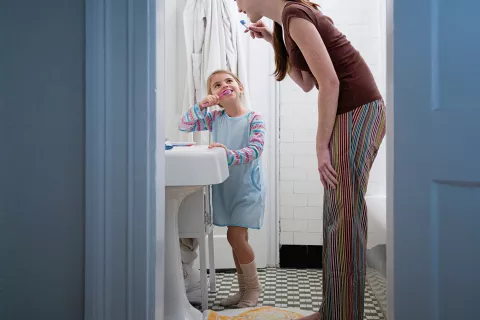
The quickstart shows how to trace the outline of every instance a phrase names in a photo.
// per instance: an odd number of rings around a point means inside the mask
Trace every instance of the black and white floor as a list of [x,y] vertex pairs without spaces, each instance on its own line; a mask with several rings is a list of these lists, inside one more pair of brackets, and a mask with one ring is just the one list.
[[[321,279],[322,275],[321,270],[315,269],[286,269],[269,268],[259,270],[259,275],[264,291],[259,302],[259,306],[273,306],[283,308],[297,308],[309,311],[315,311],[319,309],[322,300],[321,293]],[[238,291],[238,286],[235,273],[217,273],[217,292],[210,294],[209,301],[209,309],[217,312],[225,309],[219,305],[220,301],[229,295]],[[376,297],[368,280],[367,285],[365,303],[365,320],[385,320],[380,304]]]

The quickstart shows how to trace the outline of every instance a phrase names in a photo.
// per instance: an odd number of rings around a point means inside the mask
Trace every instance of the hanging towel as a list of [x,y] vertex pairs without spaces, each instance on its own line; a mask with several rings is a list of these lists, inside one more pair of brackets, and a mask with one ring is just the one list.
[[[185,33],[185,41],[187,53],[187,69],[184,98],[180,112],[185,112],[194,104],[204,98],[207,94],[206,82],[210,74],[215,71],[221,69],[229,70],[238,76],[244,85],[244,104],[248,108],[250,104],[249,99],[247,68],[247,60],[240,43],[240,37],[244,35],[238,27],[240,19],[234,1],[226,0],[187,0],[183,14]],[[206,145],[210,140],[207,132],[195,133],[194,140]]]

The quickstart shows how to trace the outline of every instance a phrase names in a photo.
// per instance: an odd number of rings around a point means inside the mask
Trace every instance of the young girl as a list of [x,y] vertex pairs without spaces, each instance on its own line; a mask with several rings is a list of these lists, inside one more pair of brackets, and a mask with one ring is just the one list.
[[[265,190],[265,183],[260,158],[263,151],[265,128],[263,120],[260,114],[249,110],[242,105],[241,99],[243,92],[243,85],[235,75],[228,71],[220,70],[210,75],[207,82],[208,96],[194,106],[182,116],[179,129],[185,132],[202,131],[207,130],[211,131],[215,142],[209,148],[219,147],[225,149],[229,168],[229,178],[221,184],[213,186],[213,221],[216,226],[228,226],[227,238],[231,246],[237,272],[240,291],[222,301],[223,306],[243,307],[255,307],[262,290],[258,277],[254,257],[254,253],[248,242],[248,228],[258,229],[263,225]],[[207,107],[218,105],[224,109],[220,111],[207,112]]]

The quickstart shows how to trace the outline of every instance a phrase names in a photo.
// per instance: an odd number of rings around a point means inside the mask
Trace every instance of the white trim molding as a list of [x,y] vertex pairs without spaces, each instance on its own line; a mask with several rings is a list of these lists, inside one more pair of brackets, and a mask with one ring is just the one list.
[[384,7],[386,19],[385,23],[386,27],[386,102],[387,108],[386,159],[387,176],[386,178],[387,184],[386,188],[387,206],[387,289],[387,318],[390,320],[395,320],[395,315],[394,310],[395,306],[394,275],[395,270],[394,251],[395,246],[394,239],[394,220],[394,188],[395,184],[394,149],[394,112],[395,108],[394,103],[394,49],[394,40],[395,36],[394,29],[394,0],[387,0]]
[[[280,143],[279,139],[280,119],[279,105],[280,103],[279,84],[271,74],[271,70],[274,70],[274,53],[267,43],[262,43],[267,49],[267,55],[264,59],[265,66],[260,71],[266,72],[265,77],[268,82],[267,87],[268,96],[266,104],[269,106],[266,112],[263,114],[268,125],[266,135],[267,139],[266,143],[268,151],[267,163],[266,167],[268,171],[268,194],[267,198],[268,202],[266,207],[268,216],[266,219],[266,251],[267,255],[266,260],[267,267],[278,267],[280,260],[280,222],[279,177],[280,170],[279,155],[279,147]],[[273,22],[269,21],[267,23],[268,27],[273,28]],[[254,71],[251,76],[259,76]]]
[[271,137],[269,141],[272,145],[271,152],[269,176],[270,176],[269,183],[269,204],[270,212],[273,216],[269,220],[267,239],[268,248],[267,249],[267,267],[279,267],[280,261],[280,193],[279,189],[280,181],[280,164],[279,160],[280,154],[280,109],[279,111],[280,101],[279,82],[275,81],[273,85],[272,84],[273,90],[271,101],[273,102],[274,107],[269,117],[270,123],[274,124]]
[[155,319],[155,216],[156,212],[155,155],[156,142],[155,87],[155,0],[86,0],[86,211],[85,320],[122,320]]

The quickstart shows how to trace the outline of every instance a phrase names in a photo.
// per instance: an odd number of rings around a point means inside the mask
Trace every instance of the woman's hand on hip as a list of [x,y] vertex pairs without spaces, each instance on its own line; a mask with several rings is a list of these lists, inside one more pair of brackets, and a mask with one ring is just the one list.
[[318,169],[322,183],[325,189],[329,186],[335,190],[338,183],[337,178],[337,174],[333,167],[332,168],[330,152],[328,148],[318,148],[317,146],[317,151]]
[[250,35],[253,39],[258,38],[264,39],[266,41],[271,43],[273,40],[273,36],[271,31],[267,29],[267,28],[264,23],[260,20],[259,22],[253,23],[248,26],[248,30],[243,31],[246,33],[250,31]]

